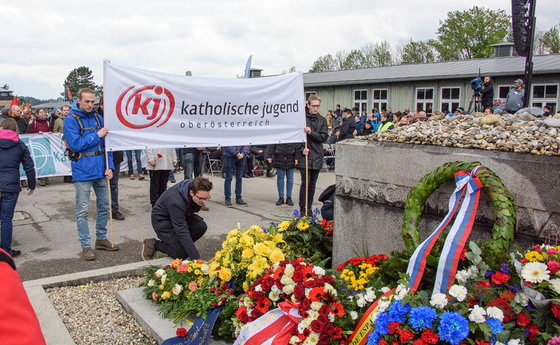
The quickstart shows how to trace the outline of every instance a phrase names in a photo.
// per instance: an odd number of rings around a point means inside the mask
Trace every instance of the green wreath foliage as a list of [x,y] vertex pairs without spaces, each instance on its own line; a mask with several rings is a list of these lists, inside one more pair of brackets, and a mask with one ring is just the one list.
[[[467,163],[460,161],[446,163],[424,176],[416,186],[408,194],[404,209],[404,216],[401,234],[406,247],[411,253],[421,242],[418,227],[426,199],[440,186],[447,181],[454,178],[455,173],[461,171],[471,172],[476,167],[482,165],[478,162]],[[476,173],[493,205],[493,214],[494,222],[491,239],[484,244],[485,248],[498,252],[508,249],[513,238],[516,215],[513,198],[498,176],[489,168],[481,166]]]

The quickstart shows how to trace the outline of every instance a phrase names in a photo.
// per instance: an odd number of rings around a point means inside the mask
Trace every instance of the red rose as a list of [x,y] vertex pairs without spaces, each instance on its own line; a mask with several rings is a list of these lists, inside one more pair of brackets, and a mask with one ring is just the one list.
[[536,338],[539,331],[536,325],[534,324],[532,324],[528,326],[528,329],[529,333],[528,337],[530,341],[534,341]]
[[535,245],[533,248],[533,250],[537,251],[538,253],[542,253],[542,251],[540,245]]
[[222,295],[223,291],[222,293],[222,290],[216,290],[215,294],[216,292],[216,296],[217,294],[218,296]]
[[303,282],[304,275],[302,271],[300,270],[296,270],[293,275],[292,278],[293,281],[297,283],[299,283]]
[[324,332],[325,330],[325,325],[318,321],[319,320],[315,320],[311,322],[311,330],[315,332],[320,334]]
[[492,282],[493,282],[498,285],[508,282],[510,278],[509,275],[506,274],[498,271],[494,274],[491,277]]
[[251,320],[249,321],[253,321],[257,319],[264,314],[259,310],[257,309],[253,309],[251,313]]
[[264,278],[261,285],[264,291],[270,291],[272,286],[274,285],[274,279],[270,278],[272,277],[267,277],[265,280]]
[[398,329],[397,332],[399,335],[399,340],[401,343],[405,343],[412,340],[414,337],[414,333],[409,329],[405,330],[401,329]]
[[316,284],[315,280],[307,280],[309,281],[305,281],[304,284],[305,288],[313,288],[317,285]]
[[526,311],[523,311],[516,315],[517,320],[516,321],[517,325],[524,326],[525,326],[531,322],[531,319]]
[[213,302],[212,305],[213,309],[214,308],[218,307],[218,303],[217,302]]
[[319,340],[318,344],[321,345],[326,345],[331,344],[331,339],[329,335],[325,334],[321,334],[319,338]]
[[394,334],[398,329],[400,325],[400,323],[398,322],[390,322],[388,328],[388,334]]
[[332,285],[334,283],[334,279],[331,276],[327,275],[322,278],[326,281],[325,282]]
[[212,287],[208,290],[213,293],[215,292],[215,287]]
[[221,289],[224,290],[224,291],[228,289],[228,287],[226,283],[224,283],[221,285]]
[[301,301],[300,305],[300,309],[305,310],[309,310],[311,304],[311,300],[307,298],[305,298]]
[[427,329],[423,331],[421,335],[421,339],[428,344],[435,344],[438,342],[439,338],[431,329]]
[[294,295],[297,300],[302,300],[304,297],[305,299],[305,289],[303,285],[304,284],[296,284],[294,288]]
[[560,320],[560,306],[554,303],[552,303],[551,308],[551,310],[555,317],[556,318]]
[[426,343],[420,338],[418,339],[416,339],[413,343],[413,345],[426,345]]
[[184,328],[178,328],[176,331],[176,335],[179,337],[186,337],[187,335],[187,330]]
[[326,305],[324,304],[319,310],[319,315],[323,316],[327,316],[331,313],[331,309]]

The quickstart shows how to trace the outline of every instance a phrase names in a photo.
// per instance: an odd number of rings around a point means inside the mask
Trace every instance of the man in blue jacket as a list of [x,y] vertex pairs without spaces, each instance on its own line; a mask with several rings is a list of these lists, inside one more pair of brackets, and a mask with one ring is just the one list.
[[71,164],[72,170],[72,176],[76,192],[76,218],[79,237],[82,248],[82,257],[86,260],[95,260],[95,255],[90,244],[90,237],[87,218],[89,209],[89,199],[91,188],[93,187],[97,200],[96,238],[95,249],[102,250],[116,251],[120,248],[107,240],[107,223],[109,216],[109,209],[107,181],[112,178],[114,167],[111,152],[108,157],[109,167],[106,166],[104,137],[108,134],[108,129],[103,126],[103,118],[94,111],[95,96],[92,90],[85,88],[78,91],[78,100],[72,105],[72,109],[64,120],[63,131],[64,137],[69,148],[75,154]]
[[249,150],[249,146],[232,146],[223,148],[224,156],[225,178],[224,184],[225,204],[226,207],[232,207],[231,198],[231,185],[234,168],[236,173],[235,193],[236,199],[236,203],[241,206],[247,206],[247,203],[242,198],[242,181],[245,162]]

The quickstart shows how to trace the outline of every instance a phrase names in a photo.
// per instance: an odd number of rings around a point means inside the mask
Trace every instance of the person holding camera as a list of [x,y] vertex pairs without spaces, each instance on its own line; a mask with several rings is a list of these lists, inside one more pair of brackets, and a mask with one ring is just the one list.
[[484,83],[480,92],[481,94],[481,99],[482,109],[485,109],[489,107],[493,107],[493,99],[494,93],[493,84],[491,80],[491,77],[487,75],[487,76],[484,77]]

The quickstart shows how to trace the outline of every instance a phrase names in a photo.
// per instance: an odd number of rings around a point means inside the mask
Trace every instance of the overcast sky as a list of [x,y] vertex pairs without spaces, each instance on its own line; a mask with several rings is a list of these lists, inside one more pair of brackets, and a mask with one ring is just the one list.
[[[105,1],[19,0],[2,3],[2,37],[0,45],[0,85],[9,84],[15,95],[36,97],[41,99],[56,98],[63,89],[63,82],[71,70],[80,66],[89,66],[93,71],[96,83],[103,84],[102,68],[104,59],[145,69],[184,75],[187,70],[200,77],[232,78],[243,74],[247,57],[253,56],[252,67],[262,69],[265,75],[282,73],[294,65],[298,71],[307,72],[317,57],[341,50],[359,49],[366,43],[388,40],[394,48],[405,39],[422,40],[434,38],[440,20],[444,20],[448,11],[468,9],[476,5],[495,10],[502,9],[511,14],[511,0],[460,1],[456,0],[382,0],[295,0],[274,1],[252,0],[231,1],[223,0],[192,1],[188,0],[132,1]],[[537,5],[537,29],[546,31],[560,20],[560,5],[559,0],[538,0]]]

